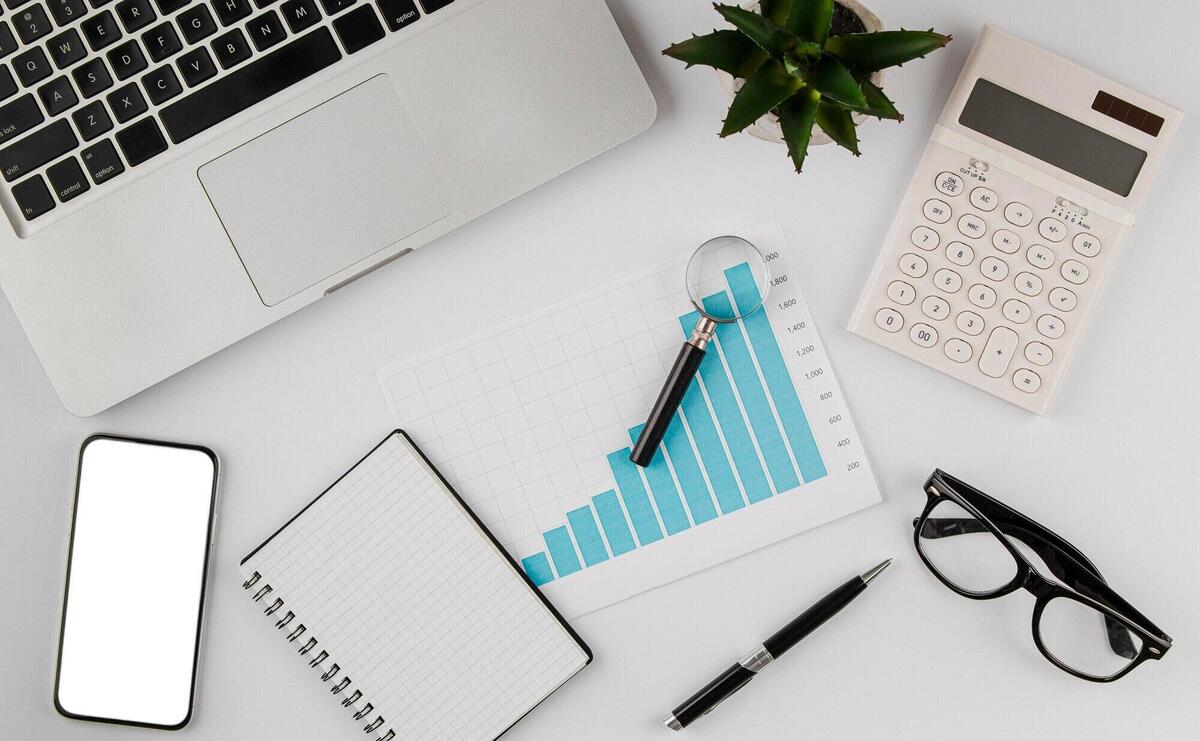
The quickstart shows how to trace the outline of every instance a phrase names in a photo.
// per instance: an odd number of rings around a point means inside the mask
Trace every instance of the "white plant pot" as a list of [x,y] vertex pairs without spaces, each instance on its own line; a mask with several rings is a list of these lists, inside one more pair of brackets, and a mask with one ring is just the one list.
[[[743,131],[762,140],[777,143],[785,143],[778,117],[773,113],[767,113]],[[882,20],[857,0],[836,0],[836,2],[857,15],[864,25],[867,32],[878,32],[886,29]],[[745,81],[737,78],[722,70],[716,70],[721,85],[731,101]],[[811,136],[810,145],[832,143],[832,139],[816,126]],[[750,0],[739,4],[758,13],[760,6],[759,0]],[[872,74],[870,78],[875,85],[882,87],[883,81],[883,72],[879,71]],[[860,124],[868,117],[863,114],[856,113],[852,115],[856,124]]]

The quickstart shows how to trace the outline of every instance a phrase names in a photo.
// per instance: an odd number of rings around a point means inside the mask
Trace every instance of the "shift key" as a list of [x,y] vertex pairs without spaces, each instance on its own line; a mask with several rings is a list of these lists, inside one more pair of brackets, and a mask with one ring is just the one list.
[[32,94],[26,94],[0,108],[0,145],[16,138],[44,120],[42,113]]
[[61,119],[0,150],[0,170],[5,180],[10,182],[71,151],[78,145],[78,141],[66,119]]

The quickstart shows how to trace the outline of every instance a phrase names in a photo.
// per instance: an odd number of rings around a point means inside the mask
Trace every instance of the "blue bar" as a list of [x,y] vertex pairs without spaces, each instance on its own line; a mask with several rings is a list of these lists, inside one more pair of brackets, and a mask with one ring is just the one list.
[[697,381],[693,380],[682,398],[681,409],[693,436],[698,452],[722,513],[727,514],[745,506],[745,502],[731,468],[711,415]]
[[618,556],[637,548],[615,491],[609,490],[591,498],[605,534],[613,557]]
[[[748,500],[752,504],[770,497],[773,493],[760,464],[756,452],[727,376],[719,352],[710,347],[699,367],[699,373],[741,480]],[[685,335],[689,336],[700,316],[697,311],[679,318]]]
[[[804,480],[810,482],[825,476],[827,472],[789,373],[782,353],[764,311],[754,311],[743,320],[762,373],[772,397]],[[760,304],[760,295],[748,264],[743,264],[726,270],[726,278],[740,311]]]
[[662,532],[636,466],[629,458],[631,451],[628,447],[609,454],[607,459],[640,544],[644,546],[663,537]]
[[554,576],[549,561],[546,556],[545,552],[540,552],[532,556],[527,557],[522,560],[522,565],[526,573],[530,579],[537,587],[554,580]]
[[[721,351],[728,366],[776,491],[780,493],[799,487],[800,482],[779,429],[741,329],[737,324],[719,324],[715,332]],[[703,299],[705,308],[712,316],[733,316],[734,312],[728,294],[724,292]]]
[[[677,413],[668,426],[663,439],[663,446],[668,454],[693,521],[697,525],[715,518],[717,513],[707,486],[702,475],[691,444],[685,431],[682,418]],[[723,450],[720,458],[724,458]]]
[[560,526],[544,533],[543,536],[554,563],[555,568],[560,578],[581,570],[581,566],[566,526]]
[[[684,509],[665,457],[661,455],[655,455],[648,466],[642,468],[658,509],[659,514],[669,536],[687,529],[691,526]],[[629,430],[631,441],[636,442],[642,431],[644,425],[639,425]]]
[[607,560],[609,556],[589,506],[584,506],[566,513],[573,535],[585,562],[588,567]]

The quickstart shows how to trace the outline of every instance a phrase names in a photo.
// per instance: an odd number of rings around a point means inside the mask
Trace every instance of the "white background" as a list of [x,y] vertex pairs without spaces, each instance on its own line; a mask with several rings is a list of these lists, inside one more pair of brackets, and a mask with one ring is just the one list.
[[[575,621],[597,655],[594,665],[519,724],[506,739],[666,739],[659,717],[696,687],[823,593],[887,555],[898,561],[869,592],[725,706],[687,731],[687,738],[1008,739],[1189,738],[1200,732],[1200,597],[1196,449],[1200,436],[1196,298],[1200,267],[1194,211],[1200,200],[1197,130],[1200,8],[1185,2],[876,0],[869,3],[891,27],[936,28],[957,37],[948,49],[889,73],[886,87],[908,120],[864,125],[862,159],[827,147],[813,153],[802,176],[792,174],[782,148],[741,136],[717,140],[726,102],[709,70],[684,68],[658,53],[668,43],[711,29],[721,20],[704,0],[609,0],[659,103],[659,120],[646,134],[100,416],[77,420],[61,408],[7,305],[0,301],[0,630],[0,736],[17,739],[119,739],[146,734],[59,718],[51,703],[76,449],[87,434],[102,431],[209,444],[222,456],[224,479],[196,716],[179,739],[360,739],[353,724],[244,599],[236,562],[386,434],[393,422],[374,375],[378,368],[412,352],[421,353],[676,254],[714,234],[772,219],[780,221],[884,492],[885,504]],[[1189,112],[1050,417],[1037,418],[862,340],[843,329],[934,120],[982,23],[989,21]],[[1109,687],[1081,682],[1055,669],[1036,653],[1028,632],[1032,600],[1019,594],[991,604],[967,601],[942,588],[915,558],[909,522],[924,502],[919,486],[935,465],[959,475],[1056,529],[1089,554],[1119,591],[1178,640],[1170,654]]]

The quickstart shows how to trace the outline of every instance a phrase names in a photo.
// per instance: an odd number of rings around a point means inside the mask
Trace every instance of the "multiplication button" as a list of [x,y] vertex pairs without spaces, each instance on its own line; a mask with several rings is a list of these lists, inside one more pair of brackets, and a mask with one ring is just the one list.
[[938,199],[934,198],[926,201],[923,207],[923,213],[926,218],[934,223],[945,224],[950,220],[952,213],[950,206],[945,202]]
[[935,180],[935,186],[939,192],[945,195],[953,197],[961,193],[963,186],[963,181],[959,176],[947,171],[939,174]]

